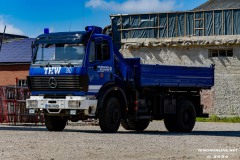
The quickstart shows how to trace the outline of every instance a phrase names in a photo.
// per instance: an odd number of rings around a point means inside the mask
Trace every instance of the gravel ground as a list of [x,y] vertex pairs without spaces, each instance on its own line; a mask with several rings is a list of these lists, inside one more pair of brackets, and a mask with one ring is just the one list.
[[63,132],[50,132],[46,130],[44,126],[14,126],[0,125],[0,160],[19,159],[23,160],[27,159],[48,160],[68,160],[93,159],[102,160],[100,159],[119,160],[136,159],[140,160],[151,159],[156,160],[167,159],[171,160],[192,159],[219,159],[240,160],[240,124],[224,123],[204,123],[198,122],[195,127],[192,133],[171,133],[167,132],[162,121],[158,122],[156,121],[151,123],[145,132],[141,133],[126,131],[121,127],[118,133],[114,134],[107,134],[101,133],[99,126],[90,126],[68,125]]

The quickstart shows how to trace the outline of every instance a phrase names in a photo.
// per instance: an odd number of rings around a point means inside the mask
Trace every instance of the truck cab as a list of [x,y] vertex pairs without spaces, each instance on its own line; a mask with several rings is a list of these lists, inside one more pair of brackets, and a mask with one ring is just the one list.
[[[33,47],[33,58],[28,77],[29,88],[31,92],[31,97],[27,101],[27,108],[29,108],[30,113],[43,112],[47,123],[52,120],[47,119],[56,119],[63,121],[62,127],[57,130],[62,130],[65,126],[65,121],[70,120],[75,121],[82,120],[96,116],[97,100],[96,96],[100,96],[98,91],[105,86],[111,85],[115,84],[114,57],[113,50],[114,50],[111,39],[109,36],[101,34],[101,28],[89,26],[91,27],[86,27],[86,31],[74,32],[48,33],[38,36],[32,47]],[[50,128],[47,126],[49,130],[55,130],[54,127]]]

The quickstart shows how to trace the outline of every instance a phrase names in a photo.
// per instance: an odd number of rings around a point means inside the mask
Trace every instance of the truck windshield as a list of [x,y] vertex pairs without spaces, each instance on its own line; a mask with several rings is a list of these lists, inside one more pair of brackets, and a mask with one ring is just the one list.
[[83,44],[38,44],[36,47],[36,53],[33,60],[33,64],[55,64],[68,63],[81,65],[82,64],[85,52],[85,48]]

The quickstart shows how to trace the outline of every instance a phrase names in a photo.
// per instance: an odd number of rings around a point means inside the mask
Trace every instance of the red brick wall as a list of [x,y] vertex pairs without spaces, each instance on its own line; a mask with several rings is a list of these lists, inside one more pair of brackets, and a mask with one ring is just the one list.
[[201,102],[204,106],[204,113],[214,113],[214,107],[213,109],[214,103],[214,90],[212,89],[210,90],[203,90],[201,93]]
[[27,77],[30,65],[26,65],[26,64],[24,65],[0,65],[0,86],[13,85],[17,84],[16,83],[16,78],[15,80],[16,76],[18,79],[26,79],[26,77]]

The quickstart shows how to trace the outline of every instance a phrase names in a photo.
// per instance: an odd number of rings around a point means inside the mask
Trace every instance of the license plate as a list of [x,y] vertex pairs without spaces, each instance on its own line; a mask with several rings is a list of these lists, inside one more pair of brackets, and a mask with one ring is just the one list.
[[45,108],[59,108],[59,104],[45,104]]

